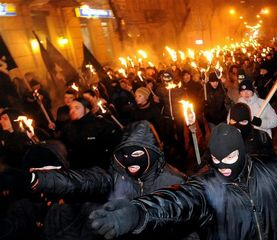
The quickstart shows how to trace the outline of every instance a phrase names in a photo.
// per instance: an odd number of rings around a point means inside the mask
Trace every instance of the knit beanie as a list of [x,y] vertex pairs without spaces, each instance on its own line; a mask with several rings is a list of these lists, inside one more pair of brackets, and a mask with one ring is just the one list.
[[251,120],[251,114],[250,109],[247,104],[241,103],[236,103],[230,110],[230,119],[232,119],[238,122],[241,121],[246,120],[250,122]]
[[85,99],[81,97],[79,98],[75,98],[74,101],[77,101],[81,103],[84,107],[89,109],[90,111],[92,108],[92,107],[90,103]]
[[211,72],[209,75],[209,82],[218,82],[219,80],[215,72]]
[[135,93],[138,94],[140,94],[144,96],[146,100],[147,98],[148,100],[150,93],[151,93],[149,89],[145,87],[141,87],[137,89]]
[[254,92],[254,87],[251,81],[249,80],[246,80],[242,81],[239,85],[239,92],[243,91],[244,90],[249,90],[253,92]]

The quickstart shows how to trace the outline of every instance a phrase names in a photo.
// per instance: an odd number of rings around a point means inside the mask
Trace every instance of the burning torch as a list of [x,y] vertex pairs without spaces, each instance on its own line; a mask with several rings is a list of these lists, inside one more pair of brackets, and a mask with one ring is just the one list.
[[33,120],[31,119],[29,119],[25,116],[18,116],[18,118],[13,121],[18,122],[19,122],[19,126],[21,130],[26,132],[27,136],[31,139],[31,141],[35,144],[39,143],[40,141],[36,135],[35,136],[33,125],[32,127]]
[[[124,127],[114,115],[109,111],[111,117],[114,122],[122,129],[124,128]],[[102,100],[99,100],[97,103],[98,106],[103,114],[104,114],[108,111],[104,108]]]
[[196,118],[195,113],[193,108],[193,104],[187,101],[181,100],[180,103],[182,103],[183,107],[185,122],[192,134],[192,136],[195,152],[198,165],[202,164],[201,163],[201,160],[198,143],[196,135],[196,123],[195,125]]
[[38,91],[39,90],[35,90],[33,94],[35,100],[36,100],[40,107],[43,113],[47,120],[49,125],[53,125],[54,124],[50,118],[49,115],[46,110],[41,99],[40,100],[40,95]]
[[77,96],[78,98],[79,96],[79,88],[75,82],[72,82],[74,83],[70,86],[75,92],[76,90]]

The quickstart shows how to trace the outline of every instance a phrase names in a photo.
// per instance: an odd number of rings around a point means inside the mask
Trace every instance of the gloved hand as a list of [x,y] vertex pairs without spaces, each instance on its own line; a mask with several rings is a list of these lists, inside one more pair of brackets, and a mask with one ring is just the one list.
[[260,127],[262,123],[262,119],[258,117],[254,116],[252,122],[250,122],[254,125],[259,127],[259,125]]
[[29,191],[27,190],[31,187],[32,175],[32,174],[26,171],[20,170],[22,169],[11,168],[7,167],[5,170],[0,173],[0,191],[4,191],[9,190],[13,192],[19,193],[23,193]]
[[94,231],[99,234],[103,235],[107,239],[112,239],[119,236],[127,233],[133,231],[139,222],[139,212],[136,206],[129,201],[124,199],[125,200],[118,200],[106,203],[102,209],[98,210],[92,212],[89,217],[92,221],[91,226]]

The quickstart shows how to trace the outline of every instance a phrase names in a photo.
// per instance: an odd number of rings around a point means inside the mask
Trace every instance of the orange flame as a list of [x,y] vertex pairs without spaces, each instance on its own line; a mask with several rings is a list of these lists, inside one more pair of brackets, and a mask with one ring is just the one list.
[[25,124],[30,132],[31,132],[32,135],[34,135],[34,129],[32,125],[33,121],[33,119],[29,119],[25,116],[18,116],[18,118],[13,121],[18,122],[19,122],[19,125],[20,129],[25,130],[24,125]]
[[168,90],[178,87],[176,86],[179,86],[171,82],[170,82],[166,84],[168,85],[164,88],[166,88]]
[[97,104],[101,110],[103,112],[101,113],[106,113],[106,110],[104,109],[102,100],[99,100],[97,103]]
[[78,92],[79,91],[79,87],[75,84],[75,81],[71,86],[71,88],[77,91]]
[[179,101],[183,106],[184,116],[187,126],[193,125],[195,122],[196,118],[195,113],[193,108],[193,104],[188,101],[182,100],[180,101]]

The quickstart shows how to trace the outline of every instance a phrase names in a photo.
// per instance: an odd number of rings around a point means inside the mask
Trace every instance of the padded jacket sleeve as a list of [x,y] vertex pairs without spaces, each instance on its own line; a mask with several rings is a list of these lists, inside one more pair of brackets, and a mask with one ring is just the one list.
[[113,185],[113,181],[112,177],[110,173],[98,167],[94,167],[89,169],[75,170],[54,170],[42,172],[40,171],[35,172],[37,180],[35,185],[33,187],[34,192],[41,192],[45,193],[56,194],[62,197],[65,196],[73,196],[75,197],[79,195],[90,197],[97,196],[104,196],[110,193]]

